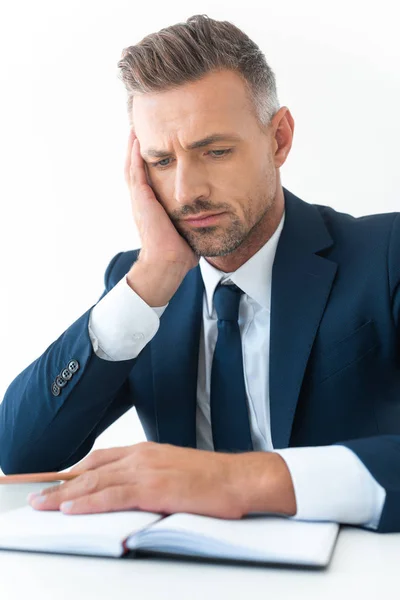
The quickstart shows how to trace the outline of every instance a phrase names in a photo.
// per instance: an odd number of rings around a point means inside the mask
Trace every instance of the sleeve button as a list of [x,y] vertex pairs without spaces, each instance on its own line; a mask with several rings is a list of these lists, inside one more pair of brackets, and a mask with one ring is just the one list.
[[68,368],[63,369],[63,370],[60,375],[64,380],[69,381],[72,377],[72,373],[70,372]]
[[63,379],[60,375],[58,375],[55,380],[55,382],[59,388],[64,388],[67,383],[67,381]]
[[80,366],[79,363],[76,359],[72,359],[69,363],[68,365],[68,369],[72,375],[73,374],[75,373],[79,370]]
[[144,334],[139,332],[140,333],[134,333],[133,335],[133,339],[138,340],[142,340],[144,338]]
[[61,391],[58,385],[54,382],[52,385],[51,390],[53,395],[55,396],[59,396]]

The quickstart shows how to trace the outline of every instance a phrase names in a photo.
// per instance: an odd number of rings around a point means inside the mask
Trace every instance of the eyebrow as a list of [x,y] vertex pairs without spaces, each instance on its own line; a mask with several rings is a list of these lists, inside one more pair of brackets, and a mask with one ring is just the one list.
[[[186,150],[190,150],[199,148],[207,146],[212,144],[216,142],[227,141],[241,141],[242,138],[236,134],[230,133],[225,134],[219,133],[214,133],[200,140],[193,142],[186,147]],[[147,157],[158,158],[162,158],[170,155],[171,153],[151,147],[142,153]]]

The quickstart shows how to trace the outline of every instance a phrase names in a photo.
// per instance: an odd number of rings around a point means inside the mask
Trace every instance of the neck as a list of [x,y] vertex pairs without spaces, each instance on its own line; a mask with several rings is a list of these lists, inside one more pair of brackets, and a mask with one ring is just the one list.
[[221,271],[226,273],[235,271],[252,257],[272,236],[276,230],[282,218],[284,210],[284,199],[282,187],[280,186],[272,206],[239,247],[233,252],[225,256],[211,257],[204,257],[210,264]]

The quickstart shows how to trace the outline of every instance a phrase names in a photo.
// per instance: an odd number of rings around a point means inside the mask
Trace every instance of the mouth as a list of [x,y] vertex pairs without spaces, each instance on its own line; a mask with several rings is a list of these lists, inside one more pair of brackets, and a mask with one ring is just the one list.
[[183,219],[184,222],[192,226],[199,227],[203,227],[210,226],[216,224],[221,217],[226,213],[224,211],[219,213],[199,215]]

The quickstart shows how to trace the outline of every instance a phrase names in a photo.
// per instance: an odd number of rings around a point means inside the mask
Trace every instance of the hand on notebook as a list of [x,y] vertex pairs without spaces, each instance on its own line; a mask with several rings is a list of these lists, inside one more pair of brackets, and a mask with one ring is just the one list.
[[218,453],[149,442],[145,442],[131,446],[95,451],[71,471],[86,471],[71,481],[43,490],[40,495],[30,495],[29,500],[32,507],[41,510],[59,510],[71,514],[94,513],[136,509],[153,512],[170,514],[180,512],[192,513],[222,518],[235,519],[251,512],[270,512],[294,515],[296,511],[296,503],[291,476],[284,460],[277,454],[269,452],[253,452],[238,454]]

